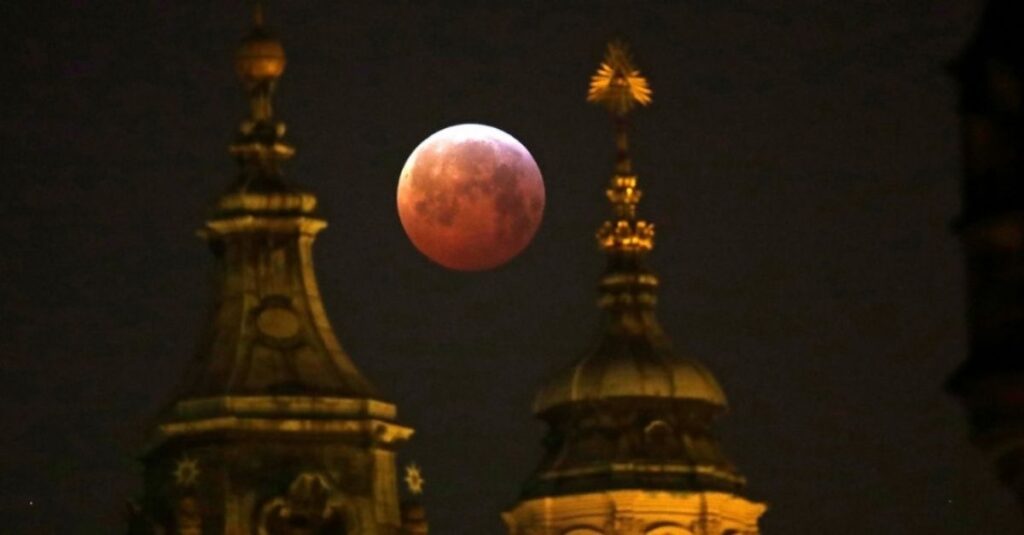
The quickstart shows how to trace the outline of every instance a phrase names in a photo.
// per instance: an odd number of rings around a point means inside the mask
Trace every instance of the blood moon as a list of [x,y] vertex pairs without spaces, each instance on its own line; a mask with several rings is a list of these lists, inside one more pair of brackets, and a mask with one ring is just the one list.
[[461,124],[438,131],[424,141],[411,153],[402,170],[397,191],[397,203],[400,220],[408,236],[417,249],[436,263],[454,270],[473,271],[495,268],[514,258],[530,243],[541,221],[545,202],[544,184],[537,165],[526,148],[512,136],[496,128],[479,124]]

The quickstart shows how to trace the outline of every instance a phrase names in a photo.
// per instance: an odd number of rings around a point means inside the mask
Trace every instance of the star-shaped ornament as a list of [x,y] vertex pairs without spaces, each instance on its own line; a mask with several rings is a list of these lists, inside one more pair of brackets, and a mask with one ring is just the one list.
[[597,72],[592,77],[587,97],[588,101],[604,105],[616,116],[624,116],[637,105],[645,106],[651,103],[651,90],[646,79],[635,66],[625,44],[618,42],[609,43],[606,55]]
[[173,474],[176,482],[179,486],[193,486],[196,482],[200,473],[197,460],[186,456],[178,460]]
[[414,495],[419,495],[423,493],[423,488],[425,481],[421,474],[420,468],[415,463],[411,463],[405,467],[405,476],[404,480],[410,493]]

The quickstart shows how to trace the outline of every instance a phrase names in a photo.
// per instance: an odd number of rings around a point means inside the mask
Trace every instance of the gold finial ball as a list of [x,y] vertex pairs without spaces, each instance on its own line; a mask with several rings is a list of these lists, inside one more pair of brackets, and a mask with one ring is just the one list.
[[284,50],[279,40],[261,28],[257,27],[248,36],[243,39],[236,55],[235,63],[237,72],[242,81],[248,85],[268,81],[273,81],[280,77],[284,70],[286,62]]

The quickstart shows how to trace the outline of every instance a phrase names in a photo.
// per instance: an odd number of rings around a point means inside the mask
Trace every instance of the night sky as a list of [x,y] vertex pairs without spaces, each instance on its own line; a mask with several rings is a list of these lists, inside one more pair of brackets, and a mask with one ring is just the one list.
[[[401,420],[418,430],[400,458],[424,466],[431,528],[439,534],[503,533],[500,517],[539,458],[542,427],[530,414],[531,399],[545,375],[581,355],[598,328],[595,285],[604,263],[591,236],[609,210],[602,191],[611,171],[613,135],[605,113],[583,102],[587,84],[610,37],[627,38],[654,91],[654,105],[635,116],[634,162],[647,195],[639,211],[659,226],[653,265],[662,278],[660,317],[680,353],[698,358],[718,376],[733,406],[719,427],[725,448],[750,480],[749,495],[771,505],[761,524],[765,533],[987,534],[1019,532],[1019,512],[981,452],[968,443],[965,415],[941,385],[966,352],[962,255],[948,224],[959,209],[960,158],[955,85],[944,69],[972,34],[981,7],[972,1],[896,2],[744,1],[707,2],[541,2],[535,6],[492,2],[273,2],[267,16],[290,55],[277,106],[298,151],[287,176],[317,192],[330,225],[315,246],[319,279],[329,316],[352,359],[398,404]],[[193,232],[237,171],[225,149],[248,108],[230,62],[249,21],[242,2],[78,1],[0,4],[5,55],[0,125],[3,160],[0,230],[4,252],[0,260],[0,523],[5,533],[117,533],[123,501],[136,495],[140,470],[132,458],[192,352],[209,303],[210,254]],[[463,121],[490,124],[511,133],[531,150],[545,178],[548,204],[540,230],[524,254],[499,270],[472,274],[450,272],[424,259],[405,238],[394,207],[398,174],[409,152],[432,132]]]

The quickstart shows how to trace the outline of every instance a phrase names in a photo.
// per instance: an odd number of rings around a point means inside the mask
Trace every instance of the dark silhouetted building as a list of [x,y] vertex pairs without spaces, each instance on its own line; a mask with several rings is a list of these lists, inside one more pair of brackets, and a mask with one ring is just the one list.
[[969,356],[949,380],[948,387],[969,411],[974,441],[992,458],[1002,481],[1012,488],[1024,506],[1024,31],[1024,2],[1013,0],[991,1],[983,16],[979,30],[953,69],[960,84],[964,161],[963,206],[956,226],[965,248],[968,285]]

